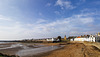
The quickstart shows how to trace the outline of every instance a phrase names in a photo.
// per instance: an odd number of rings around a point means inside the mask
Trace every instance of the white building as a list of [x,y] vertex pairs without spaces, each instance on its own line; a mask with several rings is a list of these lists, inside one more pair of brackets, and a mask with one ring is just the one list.
[[70,39],[70,41],[84,41],[95,42],[99,42],[100,40],[100,36],[95,36],[91,35],[88,37],[82,37]]
[[45,40],[49,41],[61,41],[59,39],[55,38],[49,38]]
[[48,38],[47,41],[56,41],[56,38]]

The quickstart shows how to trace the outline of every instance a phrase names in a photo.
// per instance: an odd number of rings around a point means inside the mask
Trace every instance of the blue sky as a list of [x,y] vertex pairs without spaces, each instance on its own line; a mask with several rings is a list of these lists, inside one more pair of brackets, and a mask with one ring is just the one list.
[[97,34],[95,33],[100,32],[100,0],[0,0],[0,40],[14,40],[23,39],[40,38],[57,37],[59,35],[63,37],[64,37],[65,34],[68,38],[68,36],[76,35],[93,34]]

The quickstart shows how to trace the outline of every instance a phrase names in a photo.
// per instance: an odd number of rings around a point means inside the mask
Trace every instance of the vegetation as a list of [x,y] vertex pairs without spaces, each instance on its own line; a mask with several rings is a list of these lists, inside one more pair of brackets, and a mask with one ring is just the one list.
[[0,53],[0,57],[20,57],[18,56],[12,55],[8,55]]
[[61,36],[58,36],[57,39],[59,39],[60,43],[61,41]]

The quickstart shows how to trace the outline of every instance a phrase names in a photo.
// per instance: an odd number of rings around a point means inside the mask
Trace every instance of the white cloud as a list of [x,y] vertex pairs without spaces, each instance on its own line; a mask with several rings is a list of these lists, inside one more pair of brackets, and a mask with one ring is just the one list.
[[2,15],[0,15],[0,20],[10,21],[13,20]]
[[[82,14],[84,13],[80,14],[74,15],[73,16],[66,18],[59,19],[55,21],[49,22],[46,21],[48,20],[41,19],[37,20],[37,22],[32,24],[28,23],[30,24],[23,24],[19,22],[16,22],[18,21],[11,23],[14,25],[10,26],[1,26],[0,24],[0,39],[19,39],[32,38],[36,38],[51,37],[57,37],[58,35],[65,36],[63,35],[67,34],[67,36],[72,35],[78,35],[83,34],[94,33],[93,31],[95,30],[92,29],[95,27],[88,27],[88,25],[94,23],[94,21],[95,21],[93,17],[91,17],[95,14],[87,13]],[[88,30],[93,30],[92,32]],[[45,23],[46,22],[48,23]]]
[[62,10],[63,9],[65,8],[68,9],[74,9],[75,7],[75,5],[74,7],[70,1],[58,0],[57,1],[55,5],[58,6],[60,6]]
[[12,26],[0,26],[0,39],[12,40],[17,39],[21,39],[20,36],[21,36],[20,33],[23,33],[24,29],[25,28],[22,28],[19,24],[15,24]]
[[47,21],[43,19],[39,19],[36,23],[43,23]]
[[58,15],[60,15],[60,12],[58,11],[53,12]]
[[[34,34],[34,32],[36,36],[37,35],[39,34],[39,37],[43,37],[44,34],[44,37],[50,37],[48,36],[52,37],[55,37],[59,35],[65,35],[65,34],[69,35],[73,35],[72,31],[73,32],[76,32],[78,34],[73,33],[76,35],[83,34],[87,34],[84,32],[88,29],[92,29],[90,28],[86,28],[87,24],[92,24],[94,22],[94,18],[91,16],[91,12],[89,16],[89,12],[88,14],[84,14],[74,15],[68,18],[64,18],[60,20],[58,20],[45,24],[35,24],[37,25],[34,24],[33,23],[31,27],[34,29],[30,30],[32,32],[29,34]],[[73,29],[77,28],[76,29],[76,30]],[[79,27],[82,26],[84,27]],[[63,32],[65,33],[60,33]]]
[[80,21],[85,24],[90,23],[94,21],[92,17],[87,17],[85,18],[81,18]]
[[46,6],[51,6],[51,3],[47,3]]

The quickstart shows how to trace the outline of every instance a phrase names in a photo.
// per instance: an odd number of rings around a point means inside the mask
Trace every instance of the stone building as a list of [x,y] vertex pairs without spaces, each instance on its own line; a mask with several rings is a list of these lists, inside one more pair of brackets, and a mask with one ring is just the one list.
[[68,40],[67,39],[65,34],[64,40]]

